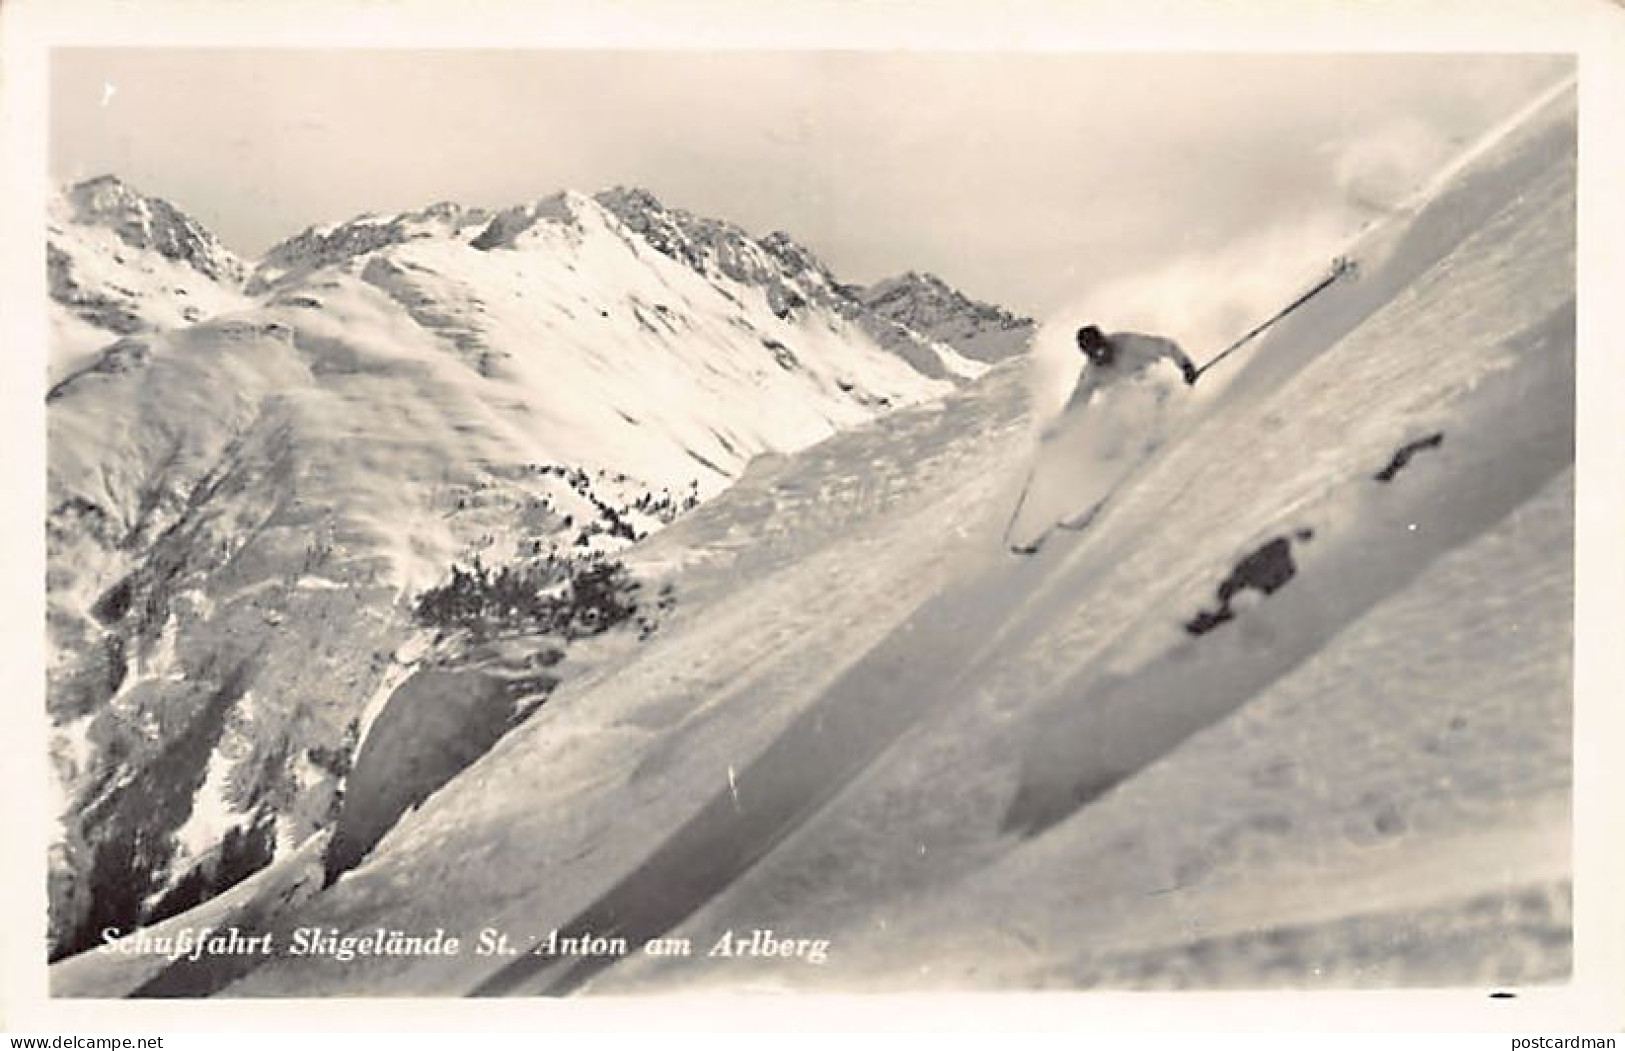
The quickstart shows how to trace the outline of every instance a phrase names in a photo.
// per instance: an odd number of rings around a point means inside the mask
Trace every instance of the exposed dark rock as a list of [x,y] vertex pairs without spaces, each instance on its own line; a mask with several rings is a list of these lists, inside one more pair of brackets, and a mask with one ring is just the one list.
[[[1267,596],[1279,589],[1296,575],[1296,566],[1291,554],[1291,539],[1283,536],[1270,540],[1240,560],[1217,588],[1218,605],[1215,609],[1199,611],[1184,627],[1189,634],[1199,636],[1234,618],[1232,601],[1242,590],[1253,589]],[[1313,535],[1311,530],[1304,529],[1297,532],[1299,540],[1306,540]]]
[[545,673],[514,680],[475,669],[447,670],[429,668],[418,671],[393,694],[366,737],[347,782],[334,833],[325,855],[325,883],[329,885],[345,872],[359,864],[402,814],[419,804],[491,748],[514,724],[518,701],[524,694],[548,693],[560,680]]
[[1387,484],[1403,469],[1407,466],[1417,452],[1438,447],[1443,443],[1443,432],[1436,432],[1425,437],[1408,443],[1398,448],[1388,464],[1373,476],[1374,480]]

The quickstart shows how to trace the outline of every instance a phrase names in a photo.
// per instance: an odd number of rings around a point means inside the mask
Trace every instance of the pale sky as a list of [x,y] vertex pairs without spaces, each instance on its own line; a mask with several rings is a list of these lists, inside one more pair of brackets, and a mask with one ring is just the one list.
[[590,193],[615,184],[645,186],[668,204],[736,222],[757,235],[782,228],[813,249],[843,280],[865,282],[908,269],[931,270],[973,295],[1039,316],[1093,286],[1209,253],[1268,229],[1368,219],[1528,97],[1571,70],[1570,59],[1539,56],[1013,54],[1009,53],[265,50],[59,49],[51,69],[51,176],[64,184],[108,171],[187,210],[248,258],[310,224],[419,207],[441,199],[500,208],[569,187]]

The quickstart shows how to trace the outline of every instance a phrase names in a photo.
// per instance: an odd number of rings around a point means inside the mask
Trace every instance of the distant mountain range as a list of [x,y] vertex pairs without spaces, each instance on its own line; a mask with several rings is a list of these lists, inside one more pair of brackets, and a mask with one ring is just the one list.
[[1026,345],[1033,324],[914,273],[866,288],[841,283],[813,253],[781,232],[756,239],[734,225],[667,207],[641,189],[563,194],[495,212],[449,204],[309,229],[246,262],[180,209],[107,176],[74,186],[52,202],[48,232],[52,335],[49,402],[49,700],[62,829],[52,856],[52,946],[59,955],[91,945],[105,926],[131,927],[205,899],[334,822],[350,757],[381,702],[424,658],[412,601],[477,555],[488,566],[603,559],[731,484],[755,455],[795,451],[896,408],[947,395]]

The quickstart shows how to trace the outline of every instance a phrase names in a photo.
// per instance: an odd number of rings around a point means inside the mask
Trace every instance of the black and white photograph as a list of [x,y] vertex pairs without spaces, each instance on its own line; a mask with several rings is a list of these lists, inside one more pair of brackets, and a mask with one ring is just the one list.
[[692,995],[1466,991],[1478,1005],[1576,982],[1576,529],[1582,226],[1584,62],[1563,49],[807,47],[281,45],[244,36],[223,44],[62,44],[43,51],[41,240],[24,251],[43,292],[28,411],[38,417],[41,575],[36,732],[16,738],[48,785],[12,800],[44,838],[7,837],[42,885],[27,947],[51,1001],[665,998]]

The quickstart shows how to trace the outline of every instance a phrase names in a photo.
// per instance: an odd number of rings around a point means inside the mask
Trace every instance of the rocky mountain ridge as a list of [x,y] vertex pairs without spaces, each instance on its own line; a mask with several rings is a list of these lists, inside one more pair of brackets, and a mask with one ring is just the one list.
[[912,330],[954,346],[967,356],[980,361],[993,362],[1021,353],[1030,341],[1034,327],[1033,320],[1017,316],[1001,307],[972,300],[934,274],[910,271],[902,275],[882,280],[861,290],[858,297],[872,311]]

